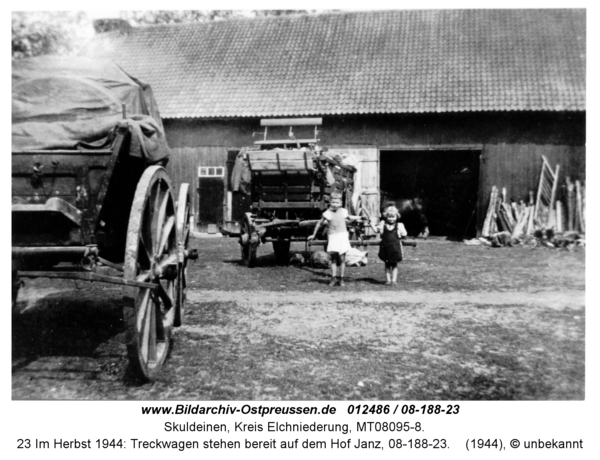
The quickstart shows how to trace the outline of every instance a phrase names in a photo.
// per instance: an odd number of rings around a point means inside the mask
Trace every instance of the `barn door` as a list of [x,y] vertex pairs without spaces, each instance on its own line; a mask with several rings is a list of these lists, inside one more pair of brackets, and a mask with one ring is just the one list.
[[223,206],[225,194],[224,185],[225,168],[221,166],[215,167],[202,166],[198,168],[198,181],[199,185],[198,190],[198,200],[199,204],[197,226],[200,232],[216,233],[219,224],[223,219]]
[[359,159],[360,163],[355,178],[356,195],[359,195],[362,202],[362,206],[368,211],[371,216],[378,217],[380,213],[379,167],[379,150],[376,148],[350,148],[330,148],[329,151],[332,155],[339,154],[343,156],[345,154],[351,154]]
[[383,150],[380,155],[381,173],[381,193],[384,198],[394,201],[419,197],[424,201],[429,229],[432,236],[444,236],[459,240],[476,235],[476,212],[481,150],[477,148],[469,149],[456,149],[408,148],[401,150]]

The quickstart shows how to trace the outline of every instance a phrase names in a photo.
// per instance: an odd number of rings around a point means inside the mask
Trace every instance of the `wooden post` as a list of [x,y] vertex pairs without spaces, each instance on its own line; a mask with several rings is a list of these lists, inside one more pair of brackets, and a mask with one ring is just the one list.
[[556,230],[559,234],[563,232],[563,210],[562,203],[559,199],[556,202]]
[[577,225],[576,227],[577,231],[582,232],[580,233],[585,233],[585,223],[583,217],[582,194],[581,189],[581,185],[579,180],[575,180],[576,196],[576,221]]
[[513,231],[512,235],[512,239],[515,239],[520,237],[524,232],[524,230],[528,221],[529,208],[526,208],[521,214],[518,222]]
[[[561,166],[557,165],[555,170],[552,187],[550,200],[549,205],[549,221],[551,221],[555,220],[554,209],[554,203],[556,198],[556,194],[558,182],[558,176],[560,168],[560,167]],[[549,227],[551,227],[550,224]]]
[[567,193],[567,230],[571,231],[575,230],[575,208],[574,185],[570,179],[570,177],[566,177]]
[[534,230],[534,222],[535,208],[533,204],[529,205],[531,206],[528,206],[529,211],[527,227],[526,234],[528,235],[532,235]]
[[586,228],[586,189],[585,184],[581,184],[581,218],[583,225],[583,230],[585,234]]
[[540,203],[542,194],[542,189],[544,182],[544,171],[545,163],[543,155],[542,158],[542,168],[539,181],[537,194],[535,202],[535,207],[534,212],[535,218],[538,218],[539,208]]
[[516,223],[517,223],[519,219],[519,215],[520,215],[518,206],[516,202],[512,202],[511,205],[512,211],[512,215],[515,222]]
[[490,229],[490,233],[492,234],[497,232],[497,231],[501,230],[500,217],[500,211],[502,208],[502,196],[500,193],[497,197],[495,204],[494,217],[492,228]]
[[554,209],[552,208],[548,208],[547,221],[546,225],[545,227],[549,229],[556,229],[556,214]]
[[515,219],[513,218],[512,207],[506,202],[502,202],[502,207],[504,211],[504,215],[507,222],[511,228],[510,232],[511,231],[515,224]]
[[492,219],[493,219],[496,200],[497,200],[498,190],[496,186],[493,186],[490,196],[490,200],[488,208],[484,222],[482,230],[482,237],[489,237],[491,234]]
[[521,217],[525,212],[527,207],[522,199],[521,201],[520,199],[518,206],[519,216]]
[[503,231],[507,231],[511,233],[512,233],[513,229],[513,225],[511,221],[510,222],[509,213],[511,211],[507,211],[505,207],[504,206],[500,209],[499,214],[499,224],[500,222],[502,228],[500,229]]

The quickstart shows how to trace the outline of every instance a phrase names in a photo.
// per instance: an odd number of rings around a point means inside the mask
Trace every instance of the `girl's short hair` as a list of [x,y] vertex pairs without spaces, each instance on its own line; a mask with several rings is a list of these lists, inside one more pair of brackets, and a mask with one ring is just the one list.
[[397,209],[395,205],[389,205],[387,206],[386,206],[383,212],[383,216],[387,217],[388,216],[394,216],[398,217],[399,220],[401,216],[398,209]]

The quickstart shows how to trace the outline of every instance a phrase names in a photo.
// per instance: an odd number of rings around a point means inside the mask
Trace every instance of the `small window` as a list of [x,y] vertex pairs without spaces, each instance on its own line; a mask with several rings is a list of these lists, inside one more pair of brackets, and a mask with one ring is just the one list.
[[199,167],[198,170],[199,177],[224,177],[225,169],[224,167]]

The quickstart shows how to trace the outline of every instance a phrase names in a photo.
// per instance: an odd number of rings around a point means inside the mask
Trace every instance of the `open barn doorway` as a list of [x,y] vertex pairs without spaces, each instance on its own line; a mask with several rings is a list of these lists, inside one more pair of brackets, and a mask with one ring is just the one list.
[[381,150],[380,155],[380,177],[381,201],[418,197],[423,199],[431,236],[445,236],[452,239],[462,239],[476,237],[476,210],[481,150]]

